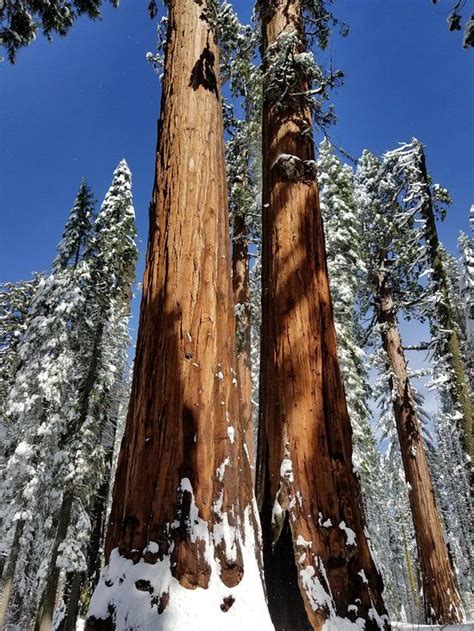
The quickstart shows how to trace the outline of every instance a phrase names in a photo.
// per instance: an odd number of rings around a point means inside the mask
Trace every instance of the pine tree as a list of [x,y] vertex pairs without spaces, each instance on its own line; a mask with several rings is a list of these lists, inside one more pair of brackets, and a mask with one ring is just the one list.
[[387,623],[381,595],[382,583],[372,559],[365,532],[358,483],[352,464],[351,430],[336,353],[336,340],[326,266],[323,229],[318,200],[311,119],[326,125],[332,118],[331,110],[325,113],[322,106],[335,77],[326,77],[305,45],[303,16],[318,32],[320,45],[326,45],[332,17],[324,4],[292,0],[285,3],[275,2],[259,3],[264,61],[263,144],[263,206],[261,395],[257,477],[262,519],[267,588],[272,619],[277,629],[321,627],[327,622],[335,627],[357,620],[368,629],[383,628]]
[[417,271],[421,270],[425,251],[419,247],[419,235],[415,227],[413,212],[404,208],[399,197],[402,188],[396,170],[392,170],[389,157],[381,170],[378,160],[368,152],[364,152],[358,167],[358,197],[364,208],[364,232],[366,236],[367,264],[377,323],[389,367],[393,407],[403,465],[407,484],[422,578],[425,616],[428,622],[444,624],[462,621],[463,611],[453,574],[435,501],[425,448],[422,438],[418,405],[411,385],[397,320],[398,312],[403,308],[409,308],[420,294]]
[[464,359],[471,392],[471,397],[474,390],[474,204],[470,209],[470,219],[471,235],[461,234],[458,242],[461,253],[460,270],[460,300],[464,318],[465,344]]
[[270,628],[258,561],[258,519],[254,507],[251,473],[241,426],[235,368],[235,324],[231,282],[222,115],[219,87],[219,61],[214,28],[215,3],[174,0],[169,5],[156,176],[151,208],[150,231],[130,406],[118,464],[106,545],[106,567],[91,602],[86,629],[213,627],[250,624],[263,629]]
[[387,154],[386,159],[389,168],[396,172],[404,189],[404,202],[407,213],[417,214],[423,223],[421,239],[425,241],[425,254],[430,274],[430,284],[429,289],[431,301],[428,311],[431,323],[433,352],[436,360],[444,365],[437,369],[438,374],[443,369],[443,387],[446,396],[450,399],[453,412],[452,422],[458,425],[459,437],[469,461],[474,457],[473,446],[473,405],[463,363],[461,343],[452,302],[452,298],[444,253],[437,233],[436,218],[445,214],[444,206],[450,201],[447,192],[438,185],[432,183],[426,167],[426,160],[423,146],[416,138],[411,143],[405,144],[398,149]]
[[[82,289],[85,301],[84,315],[79,328],[81,346],[76,349],[80,374],[73,416],[59,445],[64,455],[55,481],[58,491],[62,493],[62,502],[56,518],[56,529],[46,577],[47,581],[36,623],[36,629],[43,631],[51,628],[61,567],[68,574],[83,574],[84,581],[88,563],[88,542],[93,525],[91,520],[94,507],[94,520],[103,521],[107,488],[103,489],[104,496],[101,509],[94,502],[100,488],[108,479],[116,422],[118,399],[117,392],[121,387],[128,342],[128,315],[137,254],[135,243],[135,220],[131,190],[131,174],[125,161],[121,161],[114,173],[112,183],[95,221],[92,235],[84,250],[82,262],[84,276],[87,280]],[[77,266],[78,253],[66,243],[72,235],[72,242],[81,243],[80,232],[70,228],[80,215],[75,207],[63,239],[64,246],[59,249],[60,254],[67,252],[64,260]],[[87,202],[81,186],[80,200],[83,207]],[[73,596],[76,605],[80,590],[79,585]],[[69,616],[72,626],[74,616],[72,612]],[[74,605],[70,597],[67,605]]]
[[39,274],[35,274],[31,280],[14,283],[10,282],[0,285],[0,438],[7,429],[5,425],[7,421],[4,415],[7,396],[13,384],[16,373],[20,363],[19,349],[26,326],[26,321],[33,296],[41,277]]
[[[70,343],[70,332],[84,305],[78,286],[77,271],[72,275],[61,270],[53,273],[41,280],[31,305],[27,326],[19,351],[21,363],[6,405],[6,415],[15,431],[7,437],[6,448],[12,452],[2,473],[2,514],[4,529],[13,541],[9,554],[8,571],[4,572],[0,614],[0,623],[4,622],[10,598],[20,546],[23,558],[21,571],[17,572],[16,591],[25,602],[22,614],[31,616],[35,595],[29,593],[25,586],[26,574],[36,573],[46,546],[51,525],[51,517],[57,498],[50,498],[45,492],[49,487],[62,452],[58,452],[58,438],[63,432],[70,414],[70,385],[76,378],[74,356]],[[10,450],[9,444],[16,446]]]
[[78,376],[74,353],[74,340],[85,303],[81,290],[84,278],[83,270],[77,266],[77,258],[90,231],[91,194],[83,181],[58,248],[58,255],[51,274],[40,281],[31,305],[19,351],[20,363],[6,406],[6,415],[13,428],[6,441],[10,456],[2,473],[4,493],[2,508],[5,529],[11,542],[7,567],[2,578],[3,585],[0,612],[0,623],[4,622],[9,608],[9,621],[21,623],[21,616],[29,622],[34,618],[37,596],[34,587],[44,559],[48,554],[48,544],[57,497],[51,493],[55,474],[63,453],[59,448],[61,434],[65,431],[72,408]]

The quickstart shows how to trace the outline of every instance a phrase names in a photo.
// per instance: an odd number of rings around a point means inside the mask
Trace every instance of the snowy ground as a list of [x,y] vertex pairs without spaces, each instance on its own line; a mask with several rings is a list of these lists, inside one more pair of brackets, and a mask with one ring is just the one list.
[[[392,622],[392,631],[464,631],[474,631],[474,622],[468,622],[461,625],[450,625],[446,626],[432,625],[420,625],[416,624]],[[77,622],[76,631],[83,631],[84,629],[85,621],[81,619]]]
[[474,622],[467,622],[463,624],[455,625],[447,625],[443,626],[437,625],[423,625],[406,623],[402,623],[392,622],[392,631],[439,631],[443,630],[450,631],[474,631]]

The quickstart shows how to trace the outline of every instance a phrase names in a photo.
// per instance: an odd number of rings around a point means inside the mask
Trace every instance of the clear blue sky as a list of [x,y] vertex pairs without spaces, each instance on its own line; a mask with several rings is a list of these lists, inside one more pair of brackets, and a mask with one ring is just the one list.
[[[143,256],[147,235],[147,214],[153,179],[157,120],[159,113],[159,82],[146,61],[145,53],[155,48],[155,24],[147,17],[146,0],[122,0],[119,10],[106,6],[102,22],[80,19],[66,38],[47,43],[42,37],[19,53],[16,66],[0,63],[0,199],[2,218],[0,237],[0,281],[28,278],[32,271],[47,269],[55,254],[55,248],[82,176],[87,178],[100,202],[108,187],[114,167],[124,156],[132,169],[140,248]],[[336,0],[335,13],[350,24],[351,31],[347,39],[335,38],[331,50],[334,65],[346,71],[345,85],[334,95],[339,121],[332,133],[334,142],[356,157],[365,146],[379,153],[416,134],[427,146],[429,166],[435,178],[449,188],[455,203],[440,233],[450,250],[454,250],[459,229],[467,229],[467,211],[473,200],[474,153],[473,120],[474,52],[461,49],[461,35],[448,33],[445,20],[448,4],[433,6],[431,0]],[[236,7],[245,19],[250,15],[251,1],[236,0]]]

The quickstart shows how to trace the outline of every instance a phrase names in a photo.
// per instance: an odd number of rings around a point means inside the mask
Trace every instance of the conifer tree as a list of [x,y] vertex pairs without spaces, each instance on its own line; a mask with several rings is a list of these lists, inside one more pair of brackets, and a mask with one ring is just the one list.
[[[6,413],[15,433],[7,438],[7,451],[11,442],[15,446],[2,473],[2,515],[5,532],[13,535],[7,568],[4,574],[0,613],[0,623],[4,622],[11,594],[20,547],[23,556],[21,573],[17,573],[16,590],[23,600],[36,598],[26,590],[23,573],[37,572],[51,526],[51,499],[45,492],[49,487],[59,454],[57,441],[63,431],[70,413],[70,384],[75,382],[75,364],[69,336],[83,306],[83,298],[78,290],[76,274],[71,275],[58,270],[40,281],[32,303],[24,337],[20,347],[21,365],[16,374],[15,381],[7,402]],[[23,615],[31,615],[35,602],[24,603]],[[33,540],[36,534],[36,539],[33,550]]]
[[[128,314],[137,253],[135,243],[135,219],[131,191],[131,174],[125,161],[121,161],[114,173],[112,183],[94,223],[94,229],[82,259],[83,274],[86,280],[82,288],[85,304],[84,314],[79,328],[81,346],[77,348],[78,366],[80,375],[72,418],[60,443],[60,448],[64,454],[55,482],[62,495],[62,502],[56,517],[56,528],[46,576],[47,580],[37,617],[36,628],[43,631],[51,628],[61,567],[68,573],[81,574],[84,582],[88,561],[87,543],[92,529],[91,514],[94,508],[94,519],[102,522],[104,518],[106,491],[100,508],[93,503],[103,481],[108,479],[118,404],[116,392],[121,385],[128,339]],[[64,264],[78,265],[78,250],[68,244],[70,238],[73,244],[81,243],[80,230],[75,231],[74,227],[81,216],[76,204],[63,239],[63,246],[59,248],[59,261],[64,255]],[[70,609],[76,604],[80,593],[80,579],[77,586],[67,603]],[[79,195],[79,207],[88,205],[89,199],[82,186]],[[68,612],[69,624],[73,622],[74,614]]]
[[12,429],[7,436],[6,447],[9,457],[2,473],[2,486],[3,492],[1,510],[5,538],[10,544],[7,551],[8,559],[2,578],[0,605],[0,626],[7,619],[13,623],[21,624],[23,619],[30,623],[33,619],[38,597],[34,588],[37,574],[41,574],[41,565],[48,552],[48,540],[52,525],[51,515],[58,499],[50,495],[52,481],[62,454],[58,447],[60,437],[67,425],[78,376],[73,349],[73,340],[84,304],[81,286],[83,278],[82,271],[77,265],[69,266],[70,258],[74,261],[90,231],[90,194],[84,182],[77,196],[62,238],[52,273],[40,280],[31,305],[19,351],[20,363],[6,403],[6,416]]
[[464,320],[465,342],[464,361],[470,386],[471,396],[474,391],[474,204],[470,209],[470,226],[471,234],[469,235],[462,233],[458,242],[461,253],[460,270],[460,299]]
[[[4,414],[7,396],[13,384],[16,372],[20,364],[19,349],[26,326],[26,321],[33,296],[40,279],[40,274],[35,274],[31,280],[12,283],[8,282],[0,285],[0,438],[6,430]],[[6,454],[2,454],[2,459]]]
[[258,519],[254,507],[251,472],[240,421],[235,358],[235,324],[231,282],[222,115],[219,79],[219,59],[216,43],[214,3],[189,0],[171,0],[169,10],[155,184],[151,206],[150,231],[131,399],[118,465],[106,543],[106,567],[92,599],[86,629],[213,627],[247,625],[270,629],[258,559]]
[[358,197],[364,208],[364,232],[366,236],[367,265],[378,327],[389,367],[393,407],[406,481],[409,488],[409,497],[422,579],[425,615],[427,622],[445,624],[462,621],[463,611],[445,543],[441,522],[436,505],[426,453],[422,438],[419,413],[414,392],[411,385],[397,320],[399,310],[412,304],[420,294],[417,272],[422,268],[425,253],[419,246],[419,235],[415,228],[413,213],[401,205],[399,196],[403,187],[395,170],[391,169],[389,158],[381,171],[379,161],[368,152],[364,152],[358,166]]
[[423,223],[421,239],[424,240],[426,258],[430,274],[429,292],[431,303],[428,308],[428,314],[431,322],[433,353],[439,365],[436,372],[443,375],[443,384],[444,396],[450,398],[452,411],[452,423],[458,425],[459,439],[470,462],[474,456],[473,447],[473,404],[463,362],[461,341],[456,321],[445,255],[437,233],[436,218],[443,215],[445,211],[443,207],[450,201],[447,192],[438,185],[433,184],[427,170],[425,154],[422,144],[414,138],[411,143],[405,144],[398,149],[387,154],[386,159],[388,167],[396,172],[404,189],[404,203],[407,213],[417,214]]
[[332,119],[331,111],[323,112],[322,105],[335,75],[326,77],[306,48],[303,17],[317,30],[320,45],[326,45],[332,18],[325,4],[292,0],[284,3],[276,2],[259,3],[264,61],[263,144],[263,203],[261,396],[257,478],[264,536],[264,552],[268,598],[273,621],[277,629],[321,629],[326,622],[335,627],[357,620],[368,629],[383,628],[387,623],[381,595],[382,583],[372,559],[365,532],[358,482],[352,466],[351,430],[336,352],[336,340],[326,266],[323,230],[316,183],[316,166],[311,132],[313,119],[323,125]]

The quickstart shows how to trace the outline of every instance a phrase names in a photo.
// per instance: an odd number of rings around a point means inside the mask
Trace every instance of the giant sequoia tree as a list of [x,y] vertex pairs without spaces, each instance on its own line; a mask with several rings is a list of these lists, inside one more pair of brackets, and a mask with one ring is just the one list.
[[268,598],[273,621],[277,629],[321,629],[328,620],[336,627],[357,620],[368,629],[383,628],[387,623],[381,595],[382,583],[371,556],[365,532],[358,484],[352,462],[351,430],[336,351],[336,340],[326,264],[322,221],[319,205],[313,144],[311,107],[315,106],[318,120],[326,120],[319,107],[332,77],[326,78],[305,48],[303,13],[308,10],[310,23],[318,25],[321,44],[326,43],[329,18],[325,8],[318,3],[290,0],[260,3],[264,60],[263,150],[263,277],[260,436],[257,468],[259,497],[264,533],[264,552]]
[[231,281],[222,116],[219,86],[219,64],[211,3],[189,0],[171,0],[169,10],[156,173],[150,219],[150,231],[130,407],[118,465],[106,545],[106,569],[91,602],[87,629],[123,629],[220,628],[230,624],[266,628],[271,626],[265,602],[258,558],[258,518],[254,509],[251,473],[242,435],[235,368],[235,326]]

